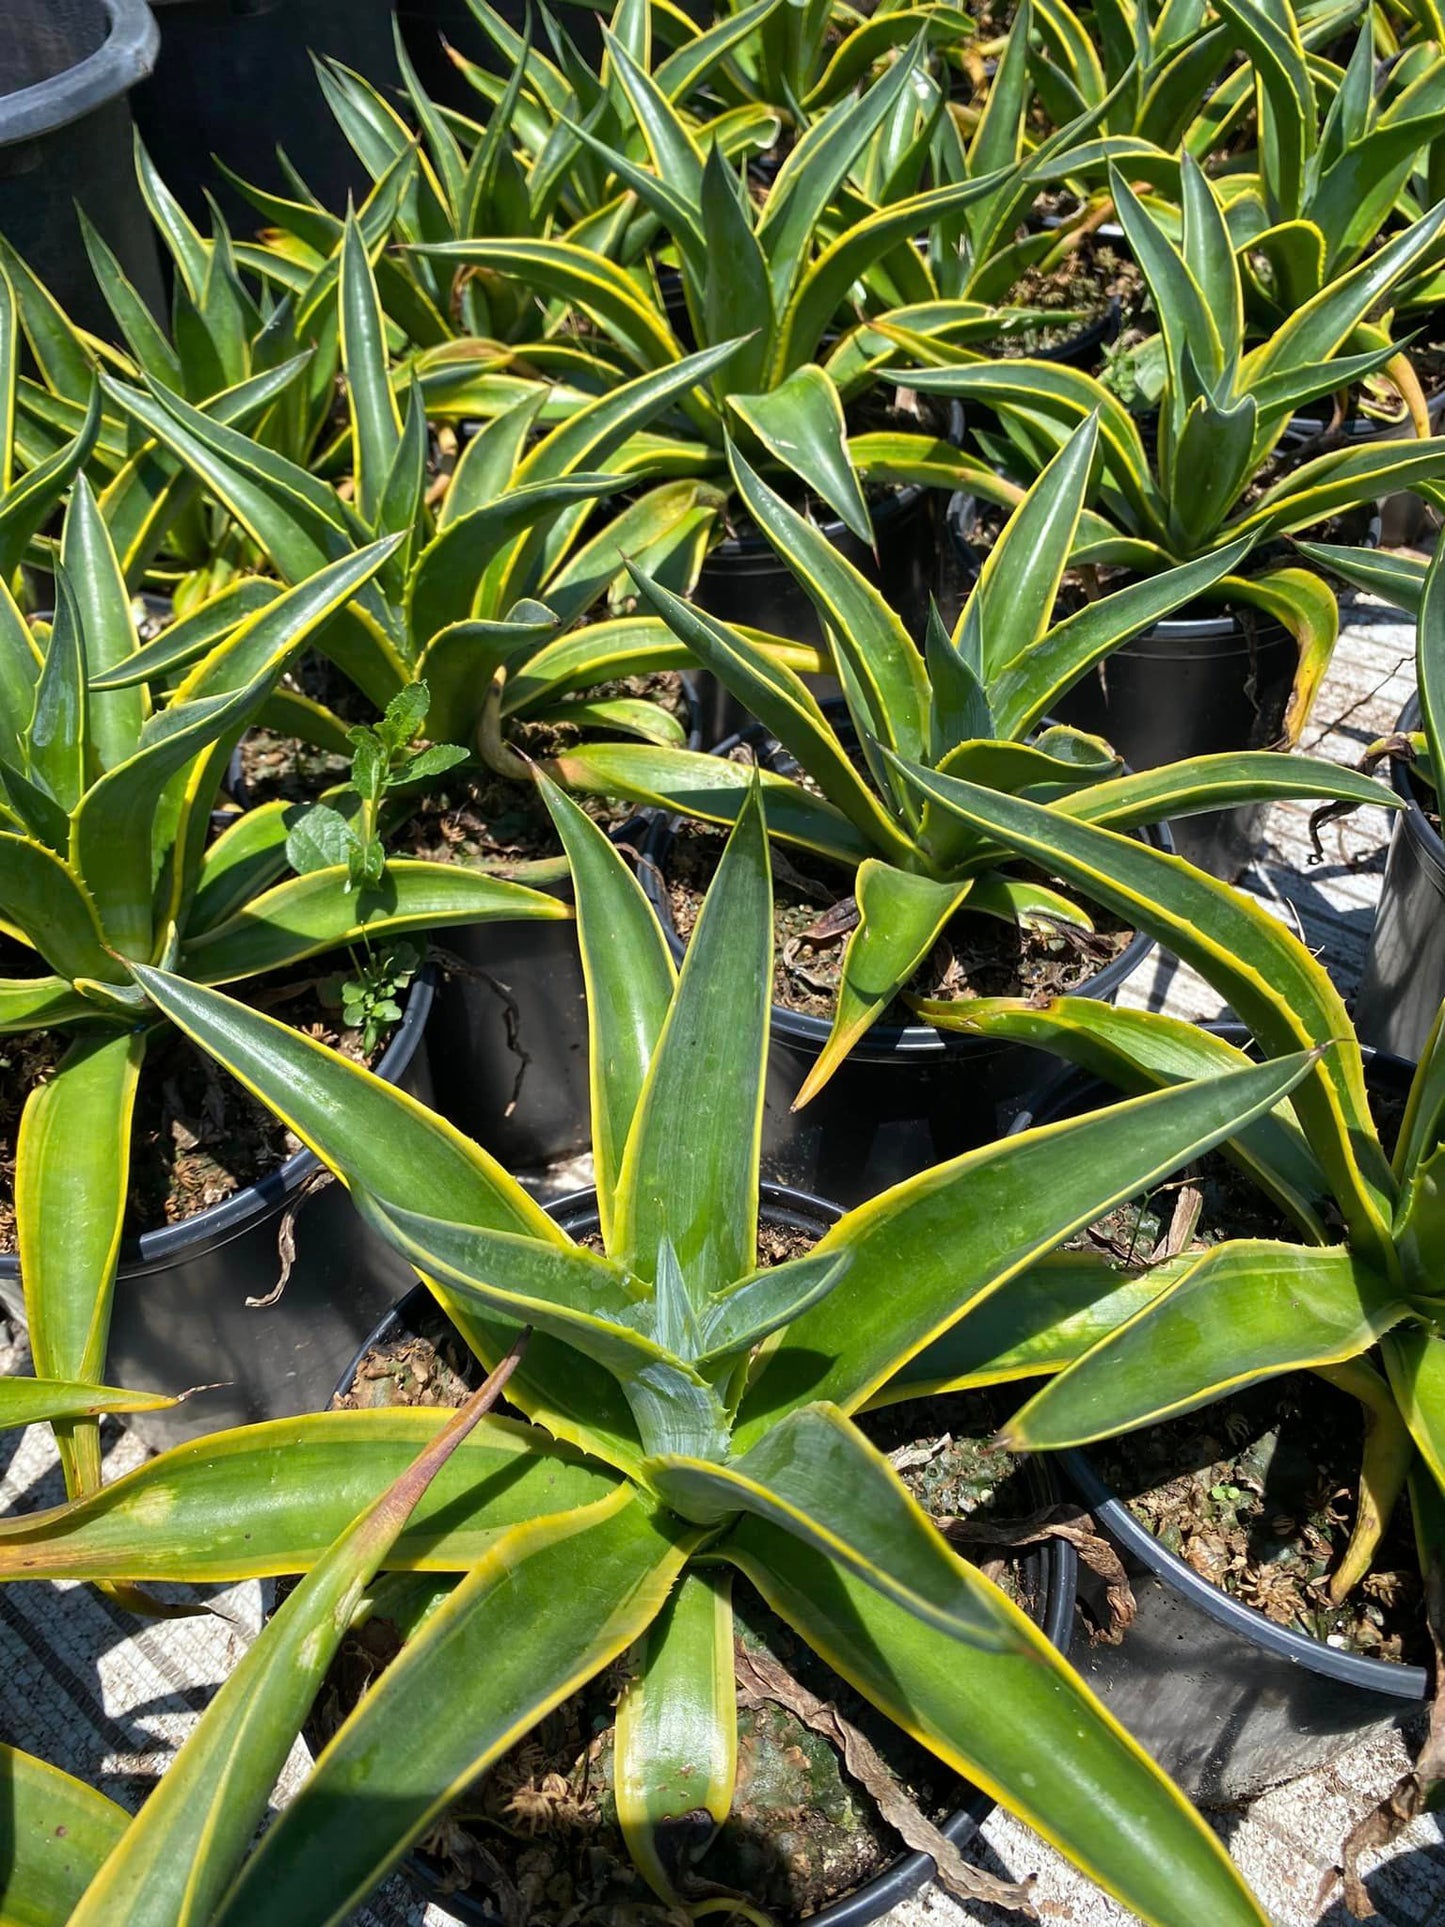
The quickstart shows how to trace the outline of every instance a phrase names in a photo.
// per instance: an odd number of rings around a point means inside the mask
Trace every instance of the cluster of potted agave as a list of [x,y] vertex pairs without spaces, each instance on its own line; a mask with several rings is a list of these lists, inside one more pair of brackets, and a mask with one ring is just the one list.
[[[972,1873],[957,1849],[997,1800],[1155,1927],[1267,1920],[1189,1796],[1238,1799],[1429,1695],[1445,1617],[1445,1386],[1439,1192],[1445,1125],[1445,859],[1435,801],[1445,750],[1445,563],[1383,542],[1445,501],[1437,389],[1445,343],[1445,52],[1435,11],[1259,0],[851,8],[764,0],[703,14],[651,0],[512,17],[478,0],[457,20],[416,0],[365,69],[320,57],[305,151],[256,180],[203,86],[189,104],[222,152],[210,180],[150,82],[128,209],[0,211],[0,946],[0,1298],[28,1330],[34,1375],[0,1379],[0,1418],[54,1427],[67,1502],[0,1522],[0,1582],[91,1581],[143,1616],[159,1583],[281,1580],[268,1621],[137,1816],[37,1758],[3,1748],[3,1915],[43,1926],[341,1922],[399,1864],[467,1919],[873,1918],[927,1878],[1029,1912],[1028,1890]],[[1268,804],[1392,810],[1397,829],[1358,1030],[1322,962],[1234,886]],[[1295,751],[1337,635],[1340,581],[1418,617],[1418,699],[1357,772]],[[1211,1030],[1113,1003],[1151,943],[1191,963],[1239,1019]],[[1137,1619],[1075,1633],[1079,1546],[1122,1602],[1124,1573],[1061,1479],[1130,1556]],[[107,1484],[100,1428],[119,1414],[159,1455]],[[200,0],[165,0],[160,36],[251,31]],[[257,1834],[299,1732],[317,1756],[297,1795]],[[1417,1811],[1445,1776],[1438,1733],[1393,1811]],[[1195,1529],[1201,1464],[1222,1561]]]

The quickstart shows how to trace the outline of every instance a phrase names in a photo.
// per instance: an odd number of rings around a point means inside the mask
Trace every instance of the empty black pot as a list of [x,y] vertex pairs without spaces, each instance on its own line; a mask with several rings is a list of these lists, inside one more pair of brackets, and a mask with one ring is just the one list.
[[[1360,1037],[1378,1049],[1412,1060],[1420,1057],[1445,994],[1445,843],[1422,807],[1421,794],[1407,765],[1394,761],[1390,780],[1408,807],[1395,813],[1389,854],[1362,984],[1356,1001],[1355,1018]],[[1400,715],[1397,730],[1406,734],[1420,728],[1420,704],[1413,695]]]
[[[1074,1655],[1077,1668],[1110,1709],[1190,1797],[1206,1805],[1238,1802],[1323,1763],[1374,1730],[1383,1730],[1428,1699],[1429,1681],[1425,1670],[1347,1653],[1283,1626],[1210,1584],[1152,1536],[1104,1481],[1086,1451],[1059,1454],[1070,1483],[1123,1554],[1137,1602],[1138,1614],[1119,1645],[1082,1646]],[[1045,1124],[1114,1099],[1115,1090],[1076,1070],[1065,1074],[1033,1120]],[[1370,1085],[1404,1098],[1412,1068],[1398,1059],[1374,1053],[1366,1063]],[[1248,1045],[1248,1032],[1239,1025],[1208,1025],[1237,1044]]]
[[[789,1107],[825,1046],[830,1027],[822,1018],[773,1005],[763,1117],[763,1170],[773,1180],[855,1204],[916,1173],[994,1139],[1016,1113],[1035,1103],[1056,1074],[1043,1054],[1013,1040],[978,1038],[938,1031],[928,1024],[874,1025],[812,1101],[797,1114]],[[638,875],[677,957],[686,947],[676,930],[666,880],[668,855],[679,819],[656,813],[647,821]],[[1137,932],[1125,950],[1076,993],[1109,1002],[1154,946],[1151,938]],[[725,755],[740,742],[748,743],[763,764],[783,763],[786,753],[758,725],[719,745],[715,753]],[[1150,841],[1168,849],[1168,830],[1144,832]]]
[[325,102],[311,55],[331,55],[379,87],[393,86],[399,79],[393,37],[392,0],[152,0],[161,29],[160,53],[151,78],[134,96],[136,120],[148,150],[169,187],[193,219],[205,219],[205,191],[210,190],[237,231],[252,233],[263,219],[224,179],[213,156],[249,183],[293,197],[275,154],[278,144],[327,210],[343,213],[350,194],[360,203],[372,184]]
[[114,321],[95,283],[75,210],[78,203],[118,256],[122,267],[154,312],[161,313],[162,291],[155,239],[133,170],[130,91],[151,70],[159,43],[155,23],[143,0],[6,0],[0,38],[0,230],[75,322],[106,337],[114,334]]
[[[910,1851],[869,1882],[809,1917],[808,1927],[866,1927],[929,1884],[936,1870],[930,1855]],[[1040,1625],[1061,1653],[1069,1650],[1077,1583],[1077,1558],[1072,1546],[1062,1539],[1049,1539],[1028,1552],[1034,1593],[1042,1602]],[[416,1851],[405,1862],[405,1872],[432,1902],[469,1927],[503,1927],[499,1913],[479,1896],[446,1888],[438,1864]],[[762,1216],[768,1224],[820,1237],[841,1214],[836,1205],[785,1186],[765,1182],[761,1192]],[[419,1286],[401,1301],[365,1342],[340,1380],[337,1392],[348,1391],[366,1351],[416,1330],[425,1315],[435,1316],[435,1304],[425,1287]],[[972,1839],[995,1803],[979,1790],[969,1789],[958,1810],[942,1823],[941,1831],[960,1849]],[[599,1223],[594,1192],[581,1192],[549,1206],[552,1216],[575,1238],[597,1231]],[[1030,1461],[1040,1507],[1052,1504],[1056,1492],[1045,1460]],[[306,1735],[314,1750],[319,1736]]]
[[[319,1183],[320,1162],[303,1149],[264,1179],[190,1219],[147,1232],[123,1254],[116,1280],[106,1369],[108,1382],[142,1390],[174,1393],[196,1385],[215,1386],[174,1409],[128,1417],[125,1424],[157,1450],[216,1429],[325,1408],[343,1365],[362,1338],[415,1279],[409,1267],[362,1222],[341,1183]],[[410,987],[403,1019],[376,1069],[386,1080],[424,1097],[429,1095],[423,1040],[434,994],[431,973],[425,972]],[[295,1259],[285,1288],[272,1306],[249,1307],[245,1300],[269,1295],[281,1271],[279,1236],[289,1216]],[[18,1260],[4,1255],[0,1260],[0,1296],[12,1314],[24,1317]]]

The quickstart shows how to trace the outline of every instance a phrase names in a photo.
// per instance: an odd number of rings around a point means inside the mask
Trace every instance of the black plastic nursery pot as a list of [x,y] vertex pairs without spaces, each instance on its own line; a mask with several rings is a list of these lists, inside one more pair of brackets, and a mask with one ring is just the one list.
[[[1103,736],[1132,768],[1141,770],[1209,753],[1276,748],[1283,740],[1285,717],[1299,661],[1298,642],[1282,625],[1249,610],[1223,609],[1219,613],[1168,619],[1113,652],[1054,704],[1055,720]],[[1172,826],[1176,851],[1201,869],[1232,881],[1254,856],[1267,804],[1259,803],[1182,818]]]
[[[933,1858],[921,1852],[907,1852],[871,1880],[808,1916],[808,1927],[866,1927],[921,1890],[934,1878]],[[1059,1652],[1069,1652],[1077,1587],[1077,1555],[1071,1543],[1055,1537],[1029,1549],[1027,1559],[1035,1596],[1042,1602],[1038,1623]],[[473,1891],[449,1889],[438,1864],[420,1852],[412,1852],[405,1864],[406,1875],[429,1899],[467,1927],[506,1927],[495,1905]],[[819,1237],[842,1215],[838,1205],[786,1185],[764,1182],[760,1190],[763,1221],[775,1227]],[[338,1395],[348,1391],[368,1350],[414,1331],[422,1314],[436,1309],[428,1288],[419,1285],[394,1307],[360,1347],[335,1388]],[[977,1789],[967,1789],[959,1807],[939,1826],[942,1833],[959,1849],[967,1845],[992,1810],[994,1801]],[[597,1231],[599,1224],[595,1193],[585,1190],[549,1205],[550,1214],[575,1238]],[[1028,1461],[1040,1506],[1052,1503],[1057,1491],[1045,1459]]]
[[[1355,1015],[1359,1035],[1372,1046],[1412,1060],[1421,1054],[1445,994],[1445,844],[1421,804],[1421,794],[1406,763],[1391,764],[1391,781],[1407,807],[1396,813],[1377,913]],[[1419,697],[1412,695],[1400,716],[1396,730],[1406,733],[1420,729]]]
[[151,0],[160,26],[160,53],[151,79],[135,94],[134,109],[142,137],[164,180],[194,219],[205,220],[207,190],[214,194],[238,232],[250,234],[264,218],[228,184],[214,156],[249,183],[295,198],[275,155],[278,144],[325,207],[343,211],[349,193],[360,203],[371,183],[324,100],[311,55],[331,55],[382,88],[397,82],[391,0]]
[[[991,1141],[1056,1078],[1055,1069],[1041,1053],[1015,1041],[941,1032],[926,1024],[875,1025],[848,1055],[821,1092],[796,1114],[789,1107],[825,1046],[830,1027],[821,1017],[773,1005],[765,1085],[762,1149],[763,1169],[768,1178],[854,1205],[925,1169]],[[639,877],[678,959],[686,949],[675,925],[665,874],[679,819],[657,813],[649,819],[641,848]],[[1137,932],[1124,950],[1075,993],[1109,1002],[1154,947],[1152,938]],[[749,740],[758,747],[759,761],[769,761],[768,738],[758,725],[717,747],[717,755]],[[1144,833],[1158,847],[1169,848],[1168,831]]]
[[[1086,1450],[1058,1454],[1070,1483],[1123,1556],[1137,1604],[1137,1615],[1118,1645],[1076,1643],[1073,1663],[1109,1708],[1191,1798],[1206,1806],[1238,1802],[1328,1761],[1344,1747],[1394,1724],[1429,1699],[1430,1677],[1423,1667],[1392,1663],[1341,1650],[1276,1622],[1210,1583],[1161,1543],[1108,1485]],[[1116,1097],[1118,1092],[1079,1071],[1068,1071],[1032,1121],[1050,1123]],[[1371,1087],[1404,1098],[1412,1066],[1376,1052],[1366,1057]],[[1235,1044],[1249,1043],[1241,1025],[1210,1025]]]
[[151,70],[159,46],[156,24],[143,0],[5,0],[0,38],[0,231],[77,323],[106,337],[115,325],[92,273],[76,211],[77,202],[115,252],[125,272],[154,311],[161,313],[162,292],[158,252],[133,169],[130,90]]
[[[436,933],[431,948],[441,967],[428,1056],[437,1108],[515,1173],[533,1173],[582,1154],[590,1144],[590,1096],[586,997],[575,923],[519,921],[457,927]],[[559,885],[556,894],[570,899],[570,888]]]
[[[197,1386],[212,1387],[173,1409],[126,1418],[126,1426],[157,1450],[216,1429],[322,1409],[356,1346],[415,1279],[410,1267],[364,1224],[340,1182],[324,1182],[318,1159],[303,1149],[259,1182],[182,1222],[146,1232],[123,1253],[117,1277],[106,1369],[108,1383],[173,1394]],[[376,1068],[379,1076],[426,1099],[430,1096],[424,1037],[433,1000],[433,973],[426,969],[412,982],[403,1017]],[[17,1258],[0,1255],[0,1299],[19,1317],[24,1311]],[[281,1274],[283,1241],[295,1251],[290,1274],[274,1304],[250,1306],[246,1300],[269,1298]]]

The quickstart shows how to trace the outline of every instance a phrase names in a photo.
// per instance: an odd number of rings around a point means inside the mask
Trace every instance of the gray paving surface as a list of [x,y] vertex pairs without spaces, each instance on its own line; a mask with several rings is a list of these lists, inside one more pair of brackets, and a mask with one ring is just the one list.
[[[143,1627],[112,1603],[79,1584],[0,1587],[0,1667],[5,1675],[6,1738],[93,1782],[129,1807],[139,1805],[260,1623],[260,1588],[247,1584],[213,1595],[206,1616]],[[1219,1819],[1220,1830],[1279,1927],[1346,1927],[1350,1918],[1338,1898],[1318,1908],[1315,1892],[1345,1833],[1392,1785],[1408,1761],[1404,1740],[1393,1734],[1342,1752],[1331,1764]],[[1387,826],[1383,812],[1367,810],[1325,830],[1325,861],[1308,863],[1307,805],[1286,805],[1271,813],[1262,855],[1244,883],[1324,956],[1347,994],[1358,977],[1382,870]],[[1307,747],[1353,763],[1370,740],[1389,730],[1412,683],[1412,630],[1389,612],[1362,604],[1344,637],[1318,703]],[[995,1814],[973,1852],[994,1873],[1038,1874],[1037,1901],[1044,1920],[1110,1927],[1131,1917],[1092,1889],[1026,1830]],[[1445,1927],[1445,1834],[1438,1816],[1419,1821],[1368,1875],[1369,1888],[1385,1927]],[[34,1428],[0,1439],[0,1509],[30,1511],[64,1497],[49,1434]],[[1131,983],[1125,999],[1196,1018],[1219,1014],[1219,1001],[1206,985],[1161,956]],[[896,1910],[889,1927],[1000,1927],[1018,1917],[956,1902],[936,1889]],[[394,1881],[353,1917],[356,1927],[442,1927],[449,1918]],[[107,1472],[113,1477],[138,1462],[143,1450],[119,1426],[107,1421]],[[276,1792],[283,1802],[305,1768],[298,1748]],[[24,1369],[23,1355],[0,1350],[0,1371]]]

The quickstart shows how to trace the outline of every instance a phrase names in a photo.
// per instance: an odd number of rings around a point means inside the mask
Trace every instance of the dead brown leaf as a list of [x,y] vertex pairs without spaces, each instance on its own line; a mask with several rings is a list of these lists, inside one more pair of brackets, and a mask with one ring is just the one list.
[[933,1857],[941,1883],[958,1898],[977,1900],[1018,1912],[1033,1920],[1040,1918],[1032,1898],[1034,1875],[1019,1883],[1002,1881],[966,1863],[957,1849],[918,1808],[865,1736],[842,1716],[835,1706],[810,1692],[773,1657],[737,1646],[734,1651],[739,1703],[750,1707],[769,1700],[785,1707],[838,1750],[851,1776],[866,1789],[881,1815],[910,1848]]

